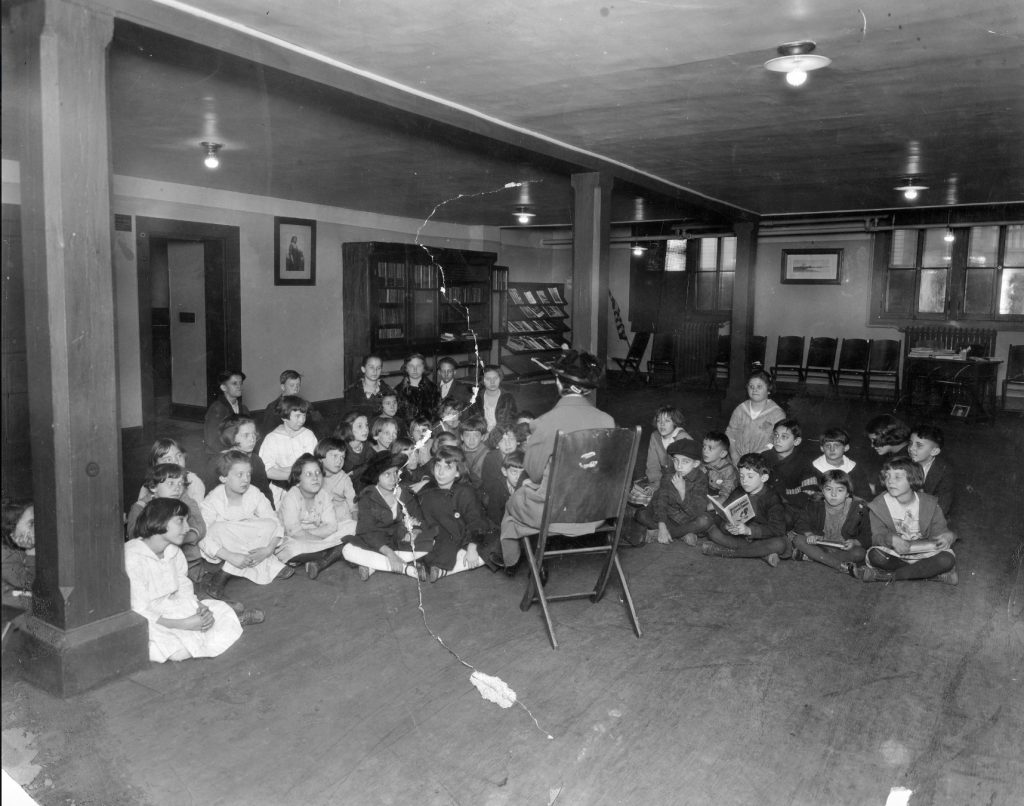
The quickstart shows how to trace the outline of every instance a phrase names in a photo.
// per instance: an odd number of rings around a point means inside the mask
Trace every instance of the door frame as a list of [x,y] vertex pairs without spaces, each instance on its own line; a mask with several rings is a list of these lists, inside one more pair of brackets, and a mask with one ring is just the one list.
[[[201,241],[205,246],[204,261],[206,265],[219,265],[222,271],[206,272],[205,294],[206,298],[207,396],[211,400],[217,388],[216,377],[225,368],[240,369],[242,359],[241,340],[240,269],[240,228],[235,226],[135,216],[138,294],[141,400],[144,438],[148,441],[153,438],[156,411],[153,384],[150,245],[151,239]],[[172,416],[181,415],[201,418],[200,412],[172,412]]]

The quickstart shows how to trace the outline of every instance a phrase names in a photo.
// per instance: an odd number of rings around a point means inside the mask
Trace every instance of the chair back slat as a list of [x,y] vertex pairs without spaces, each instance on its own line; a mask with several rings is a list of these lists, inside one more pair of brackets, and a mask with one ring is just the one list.
[[838,370],[846,370],[860,372],[866,371],[868,367],[869,343],[868,339],[854,338],[850,339],[844,338],[841,346],[838,366]]
[[806,364],[806,368],[826,368],[831,370],[834,365],[837,347],[837,339],[829,337],[812,337],[810,343]]
[[1009,349],[1007,366],[1006,379],[1012,381],[1021,381],[1024,377],[1024,344],[1020,345],[1011,345]]
[[554,451],[548,473],[548,494],[543,517],[544,524],[589,522],[621,517],[625,507],[640,439],[640,426],[633,428],[613,428],[591,429],[567,433],[560,431],[556,434]]
[[894,373],[898,371],[901,345],[900,340],[886,339],[880,339],[871,341],[869,353],[869,369],[872,374],[879,373]]

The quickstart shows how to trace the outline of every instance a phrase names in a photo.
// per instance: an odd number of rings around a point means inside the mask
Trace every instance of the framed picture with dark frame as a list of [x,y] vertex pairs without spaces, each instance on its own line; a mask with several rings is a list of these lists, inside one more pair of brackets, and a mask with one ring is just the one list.
[[842,261],[843,249],[803,249],[801,250],[782,250],[781,284],[842,284]]
[[316,222],[312,220],[282,217],[275,217],[274,222],[275,234],[274,238],[275,252],[274,285],[315,285],[316,273]]

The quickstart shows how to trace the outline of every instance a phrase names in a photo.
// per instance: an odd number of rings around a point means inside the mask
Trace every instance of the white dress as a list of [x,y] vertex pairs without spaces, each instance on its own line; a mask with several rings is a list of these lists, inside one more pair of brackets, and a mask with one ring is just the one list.
[[[269,501],[257,488],[250,486],[239,504],[229,502],[225,488],[222,483],[206,497],[200,507],[202,514],[207,526],[207,534],[198,545],[205,559],[216,563],[223,562],[216,554],[222,548],[235,552],[247,553],[252,550],[263,548],[283,535],[283,529]],[[270,584],[284,567],[284,563],[272,554],[255,566],[251,567],[238,567],[224,560],[224,571],[232,575],[245,577],[258,584]]]
[[203,600],[214,616],[214,625],[207,631],[186,630],[169,628],[157,623],[160,618],[179,619],[195,615],[200,603],[195,595],[192,583],[187,576],[187,562],[178,548],[170,544],[164,551],[163,557],[158,557],[142,539],[133,539],[125,543],[125,567],[130,583],[131,607],[149,621],[149,654],[152,661],[163,662],[183,648],[192,657],[213,657],[222,653],[242,635],[242,628],[233,609],[223,602],[209,599]]
[[277,466],[290,469],[296,460],[304,453],[314,453],[317,443],[316,437],[310,429],[303,428],[296,432],[289,431],[282,425],[273,431],[264,438],[258,453],[267,468]]
[[356,509],[356,493],[349,474],[343,471],[334,474],[324,476],[322,490],[328,492],[332,498],[336,519],[340,523],[347,520],[354,520]]
[[[310,503],[305,500],[297,486],[287,491],[282,498],[278,513],[286,535],[285,541],[277,552],[278,557],[285,562],[296,556],[317,552],[340,545],[343,541],[344,536],[355,534],[356,522],[350,519],[339,524],[336,518],[332,496],[327,490],[321,489]],[[332,533],[324,538],[312,539],[292,537],[298,531],[316,529],[325,524],[334,527]]]

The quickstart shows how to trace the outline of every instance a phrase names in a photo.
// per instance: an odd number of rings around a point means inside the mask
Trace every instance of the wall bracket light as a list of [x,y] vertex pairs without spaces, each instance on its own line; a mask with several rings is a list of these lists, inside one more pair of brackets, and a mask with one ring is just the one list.
[[763,67],[770,71],[784,73],[787,83],[794,87],[802,86],[806,82],[808,72],[823,68],[831,64],[831,59],[817,54],[813,54],[817,44],[810,39],[782,44],[778,46],[777,51],[780,55],[765,62]]

